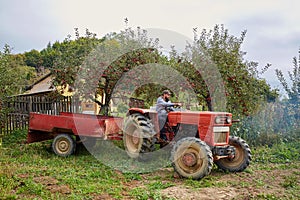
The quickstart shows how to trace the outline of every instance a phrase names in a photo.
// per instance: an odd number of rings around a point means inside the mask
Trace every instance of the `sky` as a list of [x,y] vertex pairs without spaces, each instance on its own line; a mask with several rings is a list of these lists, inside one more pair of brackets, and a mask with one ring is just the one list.
[[146,29],[163,29],[175,32],[189,38],[193,39],[193,28],[210,30],[217,24],[223,24],[230,34],[239,37],[242,31],[248,30],[242,48],[243,52],[247,52],[245,59],[259,63],[261,69],[268,63],[273,65],[263,76],[272,87],[276,88],[280,86],[275,74],[275,69],[281,69],[287,77],[287,71],[291,71],[293,66],[292,59],[298,56],[298,51],[300,47],[300,23],[299,0],[253,0],[249,1],[237,0],[131,0],[122,1],[112,0],[107,1],[99,0],[6,0],[0,0],[0,46],[2,49],[6,43],[13,48],[13,53],[22,53],[33,49],[42,50],[50,42],[61,41],[69,35],[74,35],[74,28],[78,28],[83,36],[86,28],[101,37],[111,32],[118,32],[126,27],[124,19],[128,19],[128,26],[133,28],[140,27]]

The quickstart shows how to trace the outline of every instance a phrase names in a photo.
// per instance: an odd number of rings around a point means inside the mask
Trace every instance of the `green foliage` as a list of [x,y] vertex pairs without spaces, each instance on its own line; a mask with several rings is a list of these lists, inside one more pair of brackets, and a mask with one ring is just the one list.
[[25,62],[27,66],[31,66],[32,67],[37,68],[41,66],[42,66],[43,62],[40,52],[37,50],[33,49],[33,50],[24,53],[25,57]]
[[24,60],[24,56],[19,54],[15,55],[11,55],[11,48],[6,44],[3,50],[4,51],[0,51],[0,122],[1,128],[6,119],[6,114],[9,110],[5,107],[3,105],[11,100],[10,96],[22,93],[24,90],[26,85],[30,84],[32,80],[36,75],[34,68],[25,65]]
[[141,178],[140,174],[130,173],[125,173],[123,174],[127,182],[130,182],[134,180],[142,180],[142,176]]
[[188,186],[190,186],[194,188],[199,188],[216,187],[223,187],[227,185],[222,182],[217,182],[218,178],[213,176],[209,176],[211,177],[208,177],[204,179],[199,180],[187,179],[185,180],[185,184]]
[[149,189],[152,190],[160,190],[165,189],[172,186],[176,186],[174,185],[176,184],[168,182],[156,181],[157,182],[153,182],[148,185]]
[[300,187],[299,185],[298,187],[298,178],[296,176],[292,175],[293,176],[287,176],[283,179],[285,179],[283,183],[281,185],[285,188],[287,189],[292,188]]
[[245,61],[243,57],[246,53],[240,50],[246,34],[246,30],[242,32],[240,37],[237,37],[230,35],[228,29],[225,29],[223,25],[216,25],[213,30],[208,31],[204,29],[198,36],[196,30],[195,32],[194,43],[187,46],[183,56],[188,62],[177,64],[176,68],[186,76],[191,84],[194,90],[199,96],[199,102],[206,102],[209,110],[213,109],[212,104],[214,102],[214,110],[222,110],[222,106],[215,102],[215,99],[219,99],[223,97],[227,101],[227,106],[223,106],[227,111],[231,112],[236,116],[250,115],[257,111],[260,107],[261,103],[267,100],[270,101],[275,99],[278,95],[277,90],[272,90],[265,80],[260,79],[259,75],[269,67],[269,64],[260,73],[258,69],[258,63]]
[[[91,33],[87,28],[85,36],[80,36],[77,28],[75,28],[75,40],[72,40],[70,35],[62,42],[57,42],[52,45],[52,47],[48,45],[48,48],[43,52],[45,56],[47,53],[51,56],[55,56],[56,57],[53,64],[53,68],[51,70],[54,76],[53,84],[63,86],[67,84],[72,86],[74,83],[79,67],[82,63],[86,57],[95,46],[103,41],[103,39],[97,39],[95,34]],[[47,61],[49,66],[50,61]]]
[[300,147],[299,142],[294,142],[292,143],[281,143],[273,145],[271,148],[267,146],[254,148],[252,149],[254,154],[253,161],[259,163],[290,163],[294,161],[300,161]]
[[291,82],[291,86],[290,87],[284,76],[281,70],[276,69],[276,74],[278,79],[282,85],[285,91],[288,95],[289,99],[291,102],[299,105],[300,93],[300,48],[299,51],[299,56],[298,60],[295,56],[293,59],[293,67],[292,72],[288,71],[289,78]]
[[164,199],[159,192],[159,191],[175,185],[174,183],[158,181],[147,184],[146,188],[142,187],[137,187],[133,189],[130,191],[130,195],[136,199],[145,200],[151,199],[155,199],[159,200],[160,199]]
[[[174,47],[168,58],[159,51],[159,39],[149,38],[146,31],[138,27],[136,31],[128,28],[118,34],[114,33],[107,34],[104,38],[99,39],[87,29],[84,36],[80,35],[76,27],[74,40],[70,35],[62,42],[49,43],[43,51],[32,50],[23,54],[14,55],[7,63],[3,58],[1,64],[7,66],[12,63],[19,66],[31,66],[38,71],[43,67],[50,68],[54,78],[53,84],[63,86],[69,85],[73,86],[76,80],[85,80],[77,84],[75,88],[84,93],[84,98],[93,99],[104,109],[103,113],[108,113],[109,103],[117,83],[123,75],[141,65],[143,69],[148,68],[147,63],[160,64],[163,69],[157,72],[149,71],[149,73],[138,74],[138,70],[132,72],[134,77],[129,80],[131,84],[124,84],[127,90],[134,90],[130,96],[121,92],[115,95],[128,98],[132,96],[143,99],[148,106],[153,104],[161,91],[167,87],[179,88],[172,91],[178,95],[174,98],[175,102],[182,99],[186,101],[188,106],[198,104],[201,110],[231,111],[235,116],[241,116],[253,114],[260,108],[261,102],[268,101],[274,101],[278,95],[277,91],[272,89],[259,75],[267,69],[269,65],[259,72],[257,63],[244,60],[245,51],[240,50],[245,37],[246,31],[241,32],[240,38],[230,35],[228,30],[222,25],[216,25],[211,31],[204,30],[199,34],[195,31],[194,43],[187,45],[185,52],[179,56]],[[31,83],[35,76],[35,72],[30,68],[18,68],[20,76],[7,75],[11,78],[3,76],[3,80],[14,80],[14,84],[4,84],[16,91],[15,85],[19,80],[23,80],[18,89]],[[177,76],[172,76],[159,72],[170,70],[165,66],[169,66],[187,79],[187,83],[178,84]],[[153,80],[153,76],[163,80],[172,79],[163,86],[156,82],[140,85],[141,80]],[[182,89],[192,90],[196,95],[196,103],[194,97],[182,98],[181,93],[186,93]],[[105,103],[96,100],[96,93],[102,93],[98,90],[103,90],[105,97]],[[99,70],[100,65],[108,67],[103,71]],[[117,60],[109,60],[121,53]],[[218,101],[221,105],[227,102],[226,106],[218,105]],[[5,54],[10,54],[8,47]],[[222,97],[215,95],[220,92]],[[218,75],[216,77],[215,68]]]
[[[142,66],[147,63],[157,63],[160,58],[160,56],[154,47],[156,43],[147,40],[146,33],[139,29],[136,34],[132,29],[129,28],[119,34],[109,34],[103,42],[98,44],[94,51],[92,51],[82,64],[79,67],[78,73],[80,77],[80,81],[76,83],[75,87],[77,88],[80,94],[85,98],[89,98],[93,99],[98,90],[102,90],[105,95],[105,103],[101,102],[96,102],[99,104],[105,109],[107,108],[114,92],[114,96],[122,99],[132,97],[132,93],[127,95],[128,91],[135,92],[139,95],[141,89],[143,94],[151,94],[149,87],[138,87],[139,81],[149,78],[149,73],[138,74],[137,71],[129,71],[138,66]],[[119,84],[120,88],[116,91],[116,86],[119,80],[120,82],[122,77],[126,72],[131,77],[127,80],[122,80],[124,84]]]
[[298,51],[299,55],[298,60],[295,56],[293,59],[293,66],[292,71],[288,71],[290,86],[289,83],[285,78],[281,70],[276,69],[276,74],[278,79],[283,87],[285,91],[288,95],[288,99],[286,101],[288,105],[288,108],[289,116],[292,116],[296,121],[295,123],[299,124],[300,116],[300,66],[300,50]]
[[258,194],[257,197],[258,199],[271,200],[277,200],[278,199],[275,195],[271,194]]
[[300,95],[300,89],[299,85],[300,81],[300,68],[299,59],[293,58],[294,64],[292,72],[288,72],[291,84],[290,87],[283,74],[280,70],[276,70],[277,76],[283,87],[288,95],[288,99],[284,99],[280,101],[276,101],[272,103],[262,103],[261,109],[253,115],[248,117],[242,118],[241,123],[235,125],[232,129],[233,134],[237,135],[243,138],[252,145],[264,145],[271,146],[283,142],[287,142],[300,141],[300,129],[299,125],[300,115],[299,116],[300,110],[299,103]]
[[123,104],[118,104],[117,109],[118,112],[121,113],[127,113],[129,107],[127,105]]
[[6,44],[3,51],[4,52],[0,51],[0,98],[2,98],[22,92],[22,90],[24,87],[26,83],[26,78],[29,74],[33,74],[32,70],[31,69],[27,67],[21,66],[20,65],[19,61],[16,56],[12,56],[10,47]]
[[261,110],[254,115],[242,118],[240,123],[234,124],[232,128],[232,134],[236,135],[244,139],[251,145],[259,146],[260,145],[266,145],[271,146],[278,143],[285,142],[291,142],[300,140],[300,130],[299,126],[298,121],[292,113],[291,115],[289,104],[283,101],[277,101],[273,103],[264,103]]
[[130,191],[130,196],[131,196],[136,199],[141,200],[147,200],[151,198],[152,197],[154,196],[148,191],[144,189],[146,188],[141,188],[137,187],[139,188],[135,188]]
[[[41,50],[40,54],[42,59],[43,63],[42,63],[44,67],[48,68],[52,68],[53,67],[56,60],[58,59],[59,55],[59,50],[58,48],[54,48],[55,46],[54,44],[52,47],[51,43],[48,43],[47,47],[45,49]],[[56,45],[57,47],[60,46],[59,42],[56,42]]]
[[[160,94],[161,90],[165,87],[172,88],[178,88],[175,94],[180,94],[179,90],[183,88],[191,90],[196,94],[199,105],[205,105],[207,111],[214,109],[219,111],[223,109],[234,113],[234,115],[248,115],[253,113],[257,110],[263,101],[274,101],[278,95],[277,91],[271,90],[270,86],[263,80],[259,78],[260,72],[257,68],[258,64],[253,62],[244,61],[243,57],[245,53],[240,50],[245,36],[245,31],[238,37],[230,35],[227,29],[222,26],[216,25],[213,30],[209,31],[203,30],[198,38],[196,33],[194,43],[187,46],[185,51],[182,55],[178,55],[174,48],[170,53],[171,57],[168,58],[159,52],[159,39],[148,38],[146,31],[139,28],[134,32],[130,27],[118,34],[114,33],[109,34],[101,40],[97,39],[94,34],[88,32],[85,37],[80,37],[76,28],[76,39],[66,38],[64,42],[51,45],[49,44],[44,53],[54,55],[53,50],[57,51],[59,59],[55,62],[52,72],[55,76],[54,85],[63,85],[68,84],[73,86],[77,75],[79,74],[82,81],[75,86],[79,92],[84,93],[84,98],[95,99],[95,95],[99,88],[103,90],[106,98],[105,103],[97,101],[95,101],[105,109],[107,108],[117,83],[124,74],[131,73],[130,84],[123,84],[123,86],[116,95],[120,97],[129,97],[124,91],[134,91],[129,95],[145,99],[147,105],[151,105]],[[161,71],[168,69],[162,66],[170,66],[188,80],[188,84],[184,83],[179,86],[175,76],[169,76]],[[161,68],[157,72],[153,71],[144,72],[147,67],[147,63],[156,64],[160,64]],[[161,80],[174,79],[163,86],[156,82],[151,82],[155,76]],[[218,104],[217,98],[225,98],[225,101],[219,101],[222,105],[227,99],[227,108]],[[150,80],[150,84],[139,85],[142,80]],[[139,74],[137,67],[141,65],[144,73]],[[214,96],[221,92],[221,97]],[[216,76],[215,69],[220,76]],[[110,60],[113,58],[119,58],[115,60]],[[270,66],[266,66],[264,71]],[[177,83],[174,87],[172,83]],[[221,89],[225,86],[224,90]]]
[[15,130],[13,134],[8,134],[3,137],[3,146],[6,147],[11,145],[12,144],[21,144],[26,142],[27,132],[23,130]]

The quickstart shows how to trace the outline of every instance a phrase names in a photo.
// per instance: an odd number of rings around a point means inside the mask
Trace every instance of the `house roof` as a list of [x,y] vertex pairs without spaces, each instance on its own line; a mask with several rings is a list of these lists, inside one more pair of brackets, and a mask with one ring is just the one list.
[[56,90],[53,86],[52,88],[52,84],[53,76],[52,78],[51,73],[49,73],[44,76],[31,85],[27,87],[27,91],[22,94],[23,95],[29,95],[41,93],[51,92]]

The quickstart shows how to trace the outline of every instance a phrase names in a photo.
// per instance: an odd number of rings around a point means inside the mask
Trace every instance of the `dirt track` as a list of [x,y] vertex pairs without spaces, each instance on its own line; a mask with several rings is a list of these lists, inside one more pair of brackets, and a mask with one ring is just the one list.
[[224,185],[224,187],[216,187],[216,186],[200,188],[195,188],[182,184],[167,188],[161,191],[163,197],[167,198],[182,199],[194,199],[209,200],[222,199],[226,200],[231,199],[255,199],[267,197],[276,197],[290,199],[289,191],[289,187],[296,186],[300,187],[300,175],[298,169],[286,170],[288,169],[273,169],[271,170],[256,170],[252,172],[247,173],[247,172],[232,174],[224,174],[221,172],[212,172],[211,176],[217,176],[218,185]]

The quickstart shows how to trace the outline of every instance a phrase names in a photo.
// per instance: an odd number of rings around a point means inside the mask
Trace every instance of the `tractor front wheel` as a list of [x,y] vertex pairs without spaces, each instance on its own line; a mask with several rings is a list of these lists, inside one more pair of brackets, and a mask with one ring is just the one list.
[[56,154],[60,156],[65,157],[70,155],[74,153],[75,152],[76,144],[74,140],[70,135],[66,134],[58,134],[54,139],[52,144],[52,148],[55,153]]
[[249,147],[247,143],[242,139],[238,137],[234,137],[232,135],[229,139],[229,145],[235,147],[235,154],[233,158],[223,158],[219,160],[215,161],[216,165],[221,169],[225,171],[234,172],[240,172],[246,169],[250,163],[251,159],[251,152]]
[[180,140],[175,144],[171,153],[171,160],[174,170],[182,177],[196,179],[200,179],[209,174],[211,171],[213,164],[213,160],[212,153],[208,145],[204,142],[199,139],[192,137],[188,137]]

